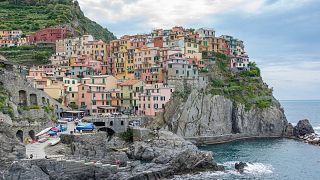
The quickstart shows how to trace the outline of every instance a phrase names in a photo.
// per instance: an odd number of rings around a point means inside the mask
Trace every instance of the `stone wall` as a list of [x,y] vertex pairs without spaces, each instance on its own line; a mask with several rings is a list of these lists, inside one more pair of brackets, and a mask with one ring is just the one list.
[[175,90],[182,91],[183,91],[185,86],[187,85],[191,87],[193,89],[205,89],[208,83],[208,77],[206,76],[200,76],[196,78],[182,78],[168,79],[167,82],[168,85],[171,85],[175,87]]
[[51,105],[54,107],[54,111],[57,112],[63,108],[64,108],[61,104],[52,98],[44,92],[37,89],[29,82],[28,82],[26,78],[17,73],[13,71],[9,71],[2,69],[0,69],[0,81],[3,85],[5,89],[9,92],[10,96],[9,100],[16,104],[16,105],[37,106],[44,106]]

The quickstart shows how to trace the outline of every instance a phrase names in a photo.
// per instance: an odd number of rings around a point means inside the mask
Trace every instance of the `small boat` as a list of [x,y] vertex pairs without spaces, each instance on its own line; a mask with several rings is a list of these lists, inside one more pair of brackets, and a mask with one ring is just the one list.
[[44,137],[40,139],[39,138],[38,142],[42,143],[47,141],[48,139],[48,137]]
[[52,127],[48,127],[50,128],[47,128],[41,131],[34,136],[40,136],[48,132],[48,130],[49,132]]
[[60,142],[60,138],[56,138],[51,140],[47,143],[51,146],[53,146],[59,143]]

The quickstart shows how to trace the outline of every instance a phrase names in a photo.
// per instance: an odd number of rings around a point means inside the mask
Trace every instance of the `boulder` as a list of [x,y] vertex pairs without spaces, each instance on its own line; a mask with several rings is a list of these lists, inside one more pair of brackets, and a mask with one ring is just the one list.
[[311,125],[308,119],[303,119],[305,120],[300,120],[294,128],[293,131],[294,136],[298,137],[299,136],[305,136],[305,135],[314,133],[314,130]]
[[240,163],[235,163],[235,168],[238,172],[243,173],[244,172],[244,168],[249,165],[247,165],[247,164],[243,162],[238,162]]

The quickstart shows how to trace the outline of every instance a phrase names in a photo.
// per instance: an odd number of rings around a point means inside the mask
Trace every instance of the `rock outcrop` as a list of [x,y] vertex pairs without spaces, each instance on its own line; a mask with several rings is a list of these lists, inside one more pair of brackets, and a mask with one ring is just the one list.
[[249,165],[247,165],[247,164],[243,162],[238,162],[240,163],[235,163],[235,169],[241,173],[245,172],[244,171],[244,168]]
[[314,133],[314,130],[308,119],[303,119],[305,120],[300,120],[294,128],[293,131],[293,135],[298,137],[299,136],[303,136],[305,135]]
[[[4,173],[5,179],[67,179],[71,180],[76,179],[151,179],[171,178],[176,174],[189,173],[210,170],[210,171],[223,170],[223,167],[216,164],[213,159],[212,152],[206,151],[201,151],[193,144],[176,135],[171,132],[164,131],[160,131],[156,133],[149,131],[144,140],[131,143],[124,142],[118,138],[114,138],[108,142],[106,135],[102,133],[87,135],[74,136],[70,141],[68,146],[72,149],[73,155],[69,155],[68,158],[78,159],[71,161],[57,161],[52,159],[48,160],[44,159],[36,160],[26,160],[13,163]],[[110,166],[118,165],[121,167],[113,170]],[[93,160],[100,163],[84,163],[87,162],[94,162]]]
[[279,103],[276,103],[270,107],[262,109],[256,108],[251,108],[250,110],[246,110],[244,105],[235,103],[228,99],[222,96],[208,94],[194,90],[191,93],[185,103],[178,98],[174,98],[166,105],[166,109],[163,115],[162,122],[163,120],[162,127],[182,136],[187,137],[214,136],[218,136],[230,134],[242,134],[249,137],[252,136],[283,136],[287,125],[287,121],[283,111]]

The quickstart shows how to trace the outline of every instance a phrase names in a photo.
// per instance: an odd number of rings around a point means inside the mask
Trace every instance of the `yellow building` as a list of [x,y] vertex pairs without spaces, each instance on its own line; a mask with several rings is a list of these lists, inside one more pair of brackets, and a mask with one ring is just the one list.
[[78,100],[78,87],[79,83],[77,79],[70,78],[66,77],[63,77],[64,89],[64,95],[63,102],[65,106],[68,106],[70,104],[77,104]]
[[64,83],[60,81],[56,81],[48,80],[47,85],[47,86],[43,88],[44,93],[45,92],[51,97],[55,99],[61,99],[59,98],[63,99],[64,89]]
[[143,90],[144,82],[139,80],[126,80],[119,85],[121,91],[120,96],[120,98],[121,110],[125,112],[135,113],[138,109],[138,101],[139,93],[143,92]]

